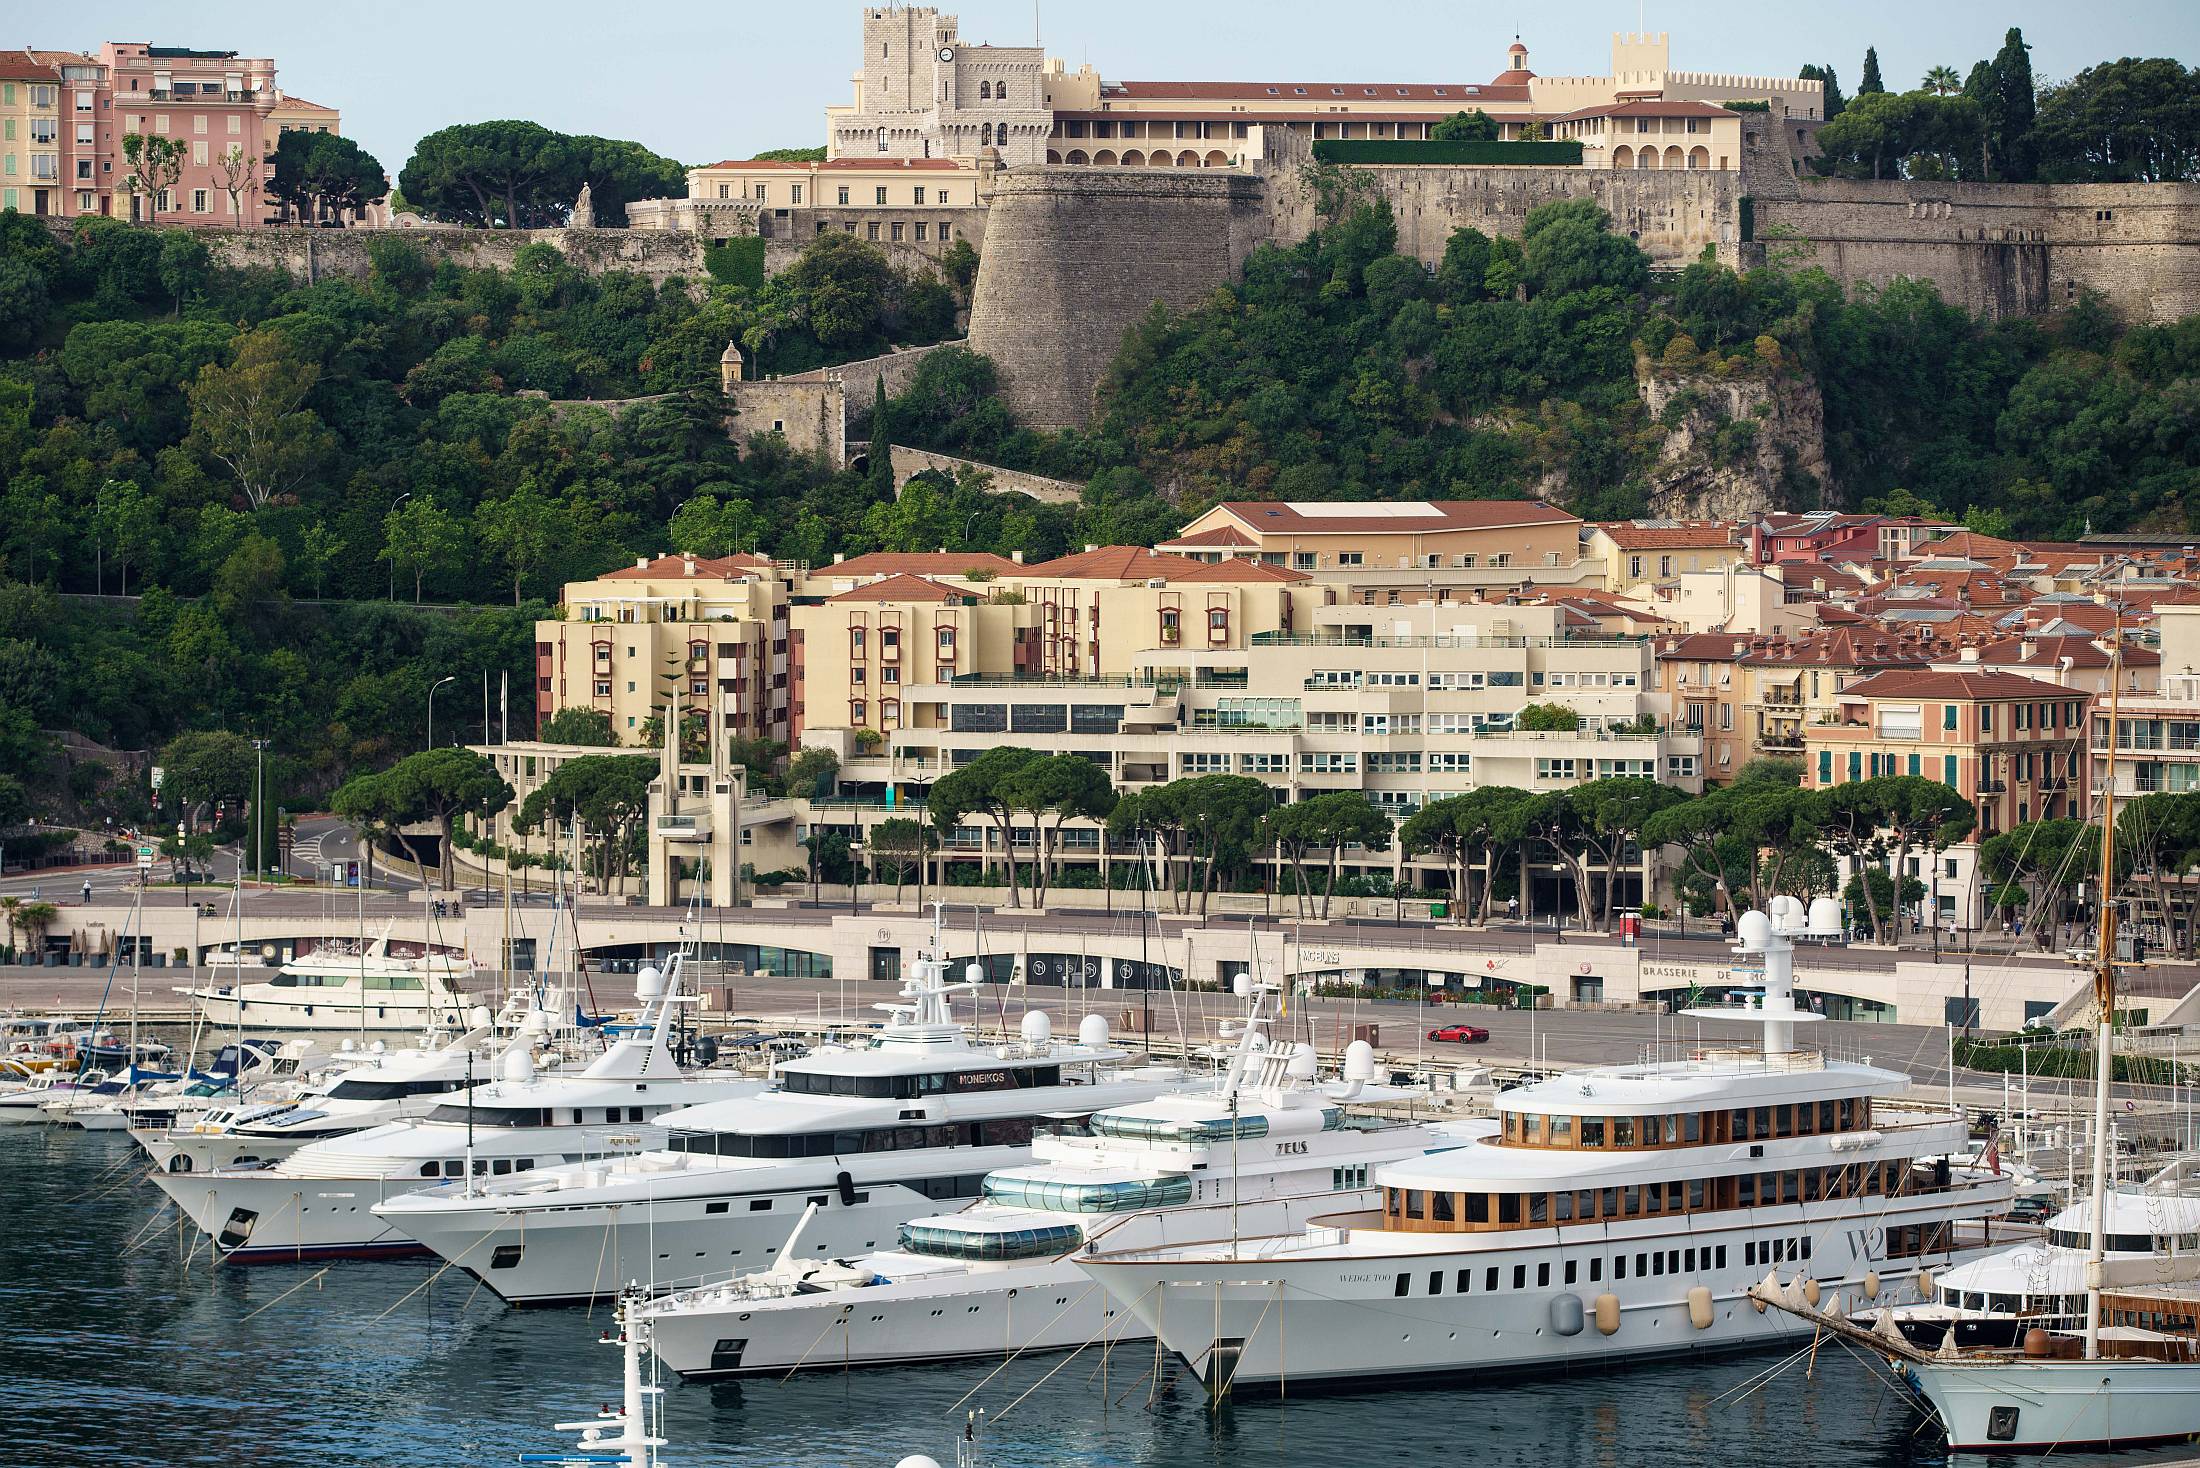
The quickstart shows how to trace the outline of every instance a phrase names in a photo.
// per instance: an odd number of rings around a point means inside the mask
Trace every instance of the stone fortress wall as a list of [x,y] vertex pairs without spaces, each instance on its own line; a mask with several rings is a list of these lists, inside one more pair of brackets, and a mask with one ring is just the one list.
[[465,267],[510,269],[519,251],[534,242],[556,245],[576,267],[592,273],[631,272],[660,285],[675,276],[701,280],[706,274],[703,237],[675,232],[601,228],[517,230],[426,228],[411,230],[320,230],[292,227],[193,230],[217,263],[234,268],[272,267],[306,282],[328,277],[366,278],[369,273],[368,244],[377,238],[403,238],[433,265],[448,260]]
[[[1742,167],[1733,171],[1629,171],[1488,166],[1379,166],[1352,169],[1397,213],[1400,250],[1433,265],[1456,227],[1517,236],[1530,208],[1559,198],[1592,197],[1664,268],[1679,268],[1710,246],[1721,261],[1745,268],[1780,256],[1820,266],[1847,285],[1882,285],[1899,276],[1931,280],[1950,303],[1987,317],[2044,314],[2095,290],[2130,319],[2162,321],[2200,312],[2200,185],[2009,185],[1797,178],[1787,142],[1764,115],[1745,115]],[[1260,175],[1067,167],[1018,168],[999,176],[972,309],[971,345],[1000,365],[1004,394],[1020,422],[1043,427],[1084,426],[1093,418],[1095,391],[1126,330],[1158,301],[1178,310],[1232,279],[1255,244],[1299,240],[1318,225],[1317,169],[1303,144],[1270,160]]]
[[1041,166],[999,174],[990,193],[991,216],[971,310],[970,345],[995,360],[1005,396],[1020,423],[1057,429],[1089,422],[1095,387],[1127,331],[1158,302],[1173,310],[1185,308],[1233,278],[1255,246],[1272,234],[1265,180],[1235,172]]

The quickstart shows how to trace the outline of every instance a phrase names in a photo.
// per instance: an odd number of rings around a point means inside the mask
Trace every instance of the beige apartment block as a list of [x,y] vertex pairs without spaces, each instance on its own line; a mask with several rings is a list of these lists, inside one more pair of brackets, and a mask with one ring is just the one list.
[[1692,633],[1723,632],[1744,635],[1804,632],[1820,623],[1815,609],[1824,596],[1820,590],[1796,583],[1795,572],[1802,568],[1777,565],[1751,566],[1743,559],[1714,570],[1677,573],[1669,590],[1656,591],[1658,609]]
[[1179,535],[1154,547],[1157,551],[1209,559],[1253,559],[1307,573],[1319,581],[1345,583],[1368,592],[1444,586],[1461,589],[1508,590],[1530,585],[1602,587],[1604,561],[1584,552],[1579,518],[1540,501],[1465,500],[1417,502],[1223,502],[1193,520]]
[[1594,523],[1584,526],[1582,555],[1600,560],[1605,570],[1604,590],[1634,598],[1670,597],[1679,591],[1680,577],[1751,565],[1749,548],[1738,541],[1737,528],[1731,522],[1650,520]]
[[667,554],[564,589],[563,618],[536,623],[538,721],[566,707],[592,708],[610,715],[614,734],[625,744],[641,743],[646,722],[672,701],[689,714],[706,715],[727,734],[784,740],[788,730],[788,615],[790,579],[799,569],[747,554],[717,558]]
[[62,73],[50,54],[21,50],[0,50],[0,208],[41,216],[64,214]]

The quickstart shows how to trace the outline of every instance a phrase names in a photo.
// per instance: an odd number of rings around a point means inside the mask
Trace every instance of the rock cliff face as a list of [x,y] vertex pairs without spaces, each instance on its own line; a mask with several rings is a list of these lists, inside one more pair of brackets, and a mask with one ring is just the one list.
[[1649,362],[1638,366],[1637,393],[1666,434],[1658,462],[1650,474],[1650,515],[1689,519],[1732,519],[1756,511],[1816,508],[1833,502],[1833,483],[1825,452],[1823,398],[1814,379],[1790,370],[1725,376],[1667,369]]

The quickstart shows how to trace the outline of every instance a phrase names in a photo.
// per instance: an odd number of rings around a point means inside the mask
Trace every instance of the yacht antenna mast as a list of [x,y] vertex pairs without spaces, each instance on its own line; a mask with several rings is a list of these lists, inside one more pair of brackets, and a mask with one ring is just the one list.
[[2112,1054],[2115,995],[2116,926],[2114,848],[2119,687],[2122,678],[2120,605],[2112,633],[2101,838],[2100,916],[2093,979],[2096,1020],[2096,1061],[2091,1189],[2091,1239],[2085,1274],[2087,1302],[2085,1354],[2087,1360],[2099,1359],[2105,1259],[2109,1106],[2113,1061]]

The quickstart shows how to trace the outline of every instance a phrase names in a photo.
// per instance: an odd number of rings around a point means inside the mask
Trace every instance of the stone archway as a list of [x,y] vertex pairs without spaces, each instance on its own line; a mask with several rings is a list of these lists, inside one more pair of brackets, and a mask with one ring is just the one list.
[[1119,161],[1116,154],[1111,150],[1097,150],[1092,159],[1093,166],[1116,166]]
[[1687,159],[1687,169],[1692,170],[1701,170],[1708,169],[1710,160],[1707,148],[1699,145],[1690,150]]
[[1679,170],[1684,168],[1684,155],[1679,145],[1670,145],[1665,150],[1663,162],[1665,168],[1671,170]]
[[1214,168],[1227,167],[1229,163],[1228,155],[1220,150],[1212,150],[1206,155],[1202,166]]
[[1091,160],[1082,149],[1072,149],[1064,160],[1071,165],[1087,165]]
[[1149,166],[1164,168],[1174,166],[1172,156],[1164,149],[1156,149],[1149,157]]
[[1175,162],[1176,166],[1182,168],[1194,168],[1200,166],[1198,154],[1190,150],[1183,150],[1178,153]]
[[1638,170],[1654,170],[1660,168],[1660,156],[1655,146],[1644,146],[1638,154],[1636,166]]
[[1047,164],[1059,164],[1063,161],[1059,153],[1051,149],[1047,151],[1046,160]]
[[1627,145],[1620,145],[1613,151],[1611,165],[1616,170],[1631,169],[1636,166],[1634,149]]
[[1130,167],[1141,167],[1146,165],[1147,159],[1143,150],[1126,150],[1121,160],[1123,166]]

